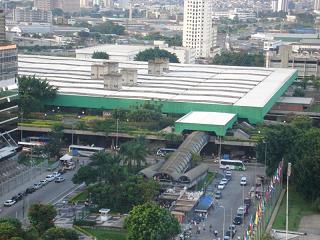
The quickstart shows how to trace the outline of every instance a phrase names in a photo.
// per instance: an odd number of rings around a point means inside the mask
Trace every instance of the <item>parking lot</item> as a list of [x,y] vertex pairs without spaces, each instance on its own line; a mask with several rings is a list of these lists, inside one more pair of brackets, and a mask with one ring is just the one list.
[[[222,240],[223,238],[223,230],[224,210],[225,212],[225,222],[224,231],[227,231],[234,218],[237,214],[237,208],[243,205],[243,198],[248,196],[251,187],[254,185],[255,177],[257,174],[264,175],[264,168],[262,167],[249,166],[246,171],[232,171],[232,179],[228,182],[223,190],[218,190],[222,193],[221,199],[215,200],[213,208],[211,208],[207,217],[204,217],[204,220],[196,226],[192,223],[192,235],[191,239],[211,240],[220,238]],[[244,222],[240,225],[236,226],[236,234],[234,238],[235,240],[239,236],[243,236],[243,226],[248,224],[248,215],[245,215]],[[213,190],[214,192],[217,191],[217,187],[215,185],[219,182],[222,177],[222,170],[218,170],[219,173],[218,178],[216,178],[208,188]],[[242,176],[246,176],[247,180],[247,186],[240,186],[240,180]],[[249,209],[249,213],[253,211],[254,207],[253,202]],[[213,234],[214,230],[218,231],[217,237]],[[196,234],[197,230],[200,230],[200,234]],[[209,228],[211,224],[212,228]]]

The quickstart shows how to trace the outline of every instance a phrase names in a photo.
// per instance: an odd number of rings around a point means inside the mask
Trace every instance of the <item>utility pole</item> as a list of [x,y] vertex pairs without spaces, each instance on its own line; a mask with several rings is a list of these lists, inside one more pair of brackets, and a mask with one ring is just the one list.
[[289,182],[289,178],[291,174],[291,164],[289,161],[288,165],[287,174],[287,190],[286,205],[286,240],[288,240],[288,201],[289,197],[288,199]]

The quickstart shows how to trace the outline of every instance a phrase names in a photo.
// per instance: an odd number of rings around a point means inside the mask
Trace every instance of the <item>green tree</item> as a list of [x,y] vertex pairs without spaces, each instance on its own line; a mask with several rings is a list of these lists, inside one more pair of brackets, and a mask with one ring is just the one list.
[[144,138],[139,137],[135,139],[127,142],[121,145],[120,149],[120,153],[125,163],[131,170],[132,166],[136,166],[139,170],[142,164],[146,162],[147,150],[146,142]]
[[47,154],[51,157],[59,157],[60,151],[64,144],[63,135],[64,137],[63,129],[63,125],[59,124],[57,124],[52,127],[52,130],[49,135],[49,142],[45,145],[44,149]]
[[42,239],[43,240],[78,240],[79,238],[79,236],[75,230],[62,228],[56,227],[54,227],[49,229],[43,234]]
[[17,219],[5,218],[4,219],[0,219],[0,239],[3,240],[7,240],[11,239],[15,237],[21,237],[23,236],[23,232],[21,223]]
[[128,231],[128,240],[152,240],[156,239],[161,240],[166,240],[173,239],[180,231],[180,226],[177,220],[172,216],[170,212],[154,203],[149,202],[145,204],[136,206],[133,209],[125,220],[125,227]]
[[36,111],[41,111],[44,107],[44,102],[47,100],[54,99],[56,96],[58,88],[50,85],[46,80],[42,80],[33,76],[26,76],[22,75],[18,77],[19,106],[20,111],[26,114]]
[[101,52],[95,51],[92,56],[93,59],[107,59],[105,60],[109,59],[109,55],[105,52]]
[[90,32],[98,32],[102,34],[109,34],[124,35],[125,31],[125,27],[114,23],[111,21],[106,21],[106,22],[99,24],[100,25],[90,27]]
[[251,54],[243,52],[239,52],[223,51],[222,53],[217,55],[212,59],[211,64],[220,65],[241,66],[248,66],[263,67],[265,64],[265,62],[263,54]]
[[168,51],[157,48],[150,48],[140,52],[136,55],[134,60],[137,61],[146,61],[153,60],[156,58],[168,58],[170,63],[178,63],[180,62],[177,56],[176,55],[169,52]]
[[293,95],[295,97],[304,97],[305,95],[305,93],[303,89],[301,88],[295,88]]
[[47,230],[50,228],[54,227],[53,219],[54,219],[57,214],[56,210],[55,209],[52,205],[45,205],[38,203],[30,206],[29,210],[28,215],[30,222],[40,234],[41,235]]

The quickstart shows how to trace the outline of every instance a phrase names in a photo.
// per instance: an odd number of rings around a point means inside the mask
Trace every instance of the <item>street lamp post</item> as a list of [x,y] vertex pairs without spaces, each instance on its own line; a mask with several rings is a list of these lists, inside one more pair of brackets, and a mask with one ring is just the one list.
[[225,232],[225,207],[221,205],[218,206],[222,208],[223,208],[224,213],[223,220],[223,229],[222,230],[223,234],[222,239],[224,238]]
[[289,161],[288,165],[287,174],[287,190],[286,205],[286,240],[288,240],[288,198],[289,182],[289,178],[291,174],[291,164]]
[[265,149],[264,158],[265,165],[266,167],[267,159],[267,141],[263,141],[265,145]]

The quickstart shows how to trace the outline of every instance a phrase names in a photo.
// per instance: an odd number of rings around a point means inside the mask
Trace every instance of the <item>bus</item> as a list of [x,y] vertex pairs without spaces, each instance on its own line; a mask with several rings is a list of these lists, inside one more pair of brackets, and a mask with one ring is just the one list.
[[69,151],[72,155],[73,156],[78,156],[89,157],[93,155],[93,154],[98,152],[105,151],[105,148],[99,147],[88,146],[78,145],[70,145],[69,147]]
[[21,148],[22,146],[22,151],[25,152],[31,152],[32,148],[44,146],[46,144],[39,142],[29,142],[19,141],[18,144]]
[[243,162],[244,161],[238,160],[232,160],[220,159],[220,168],[223,169],[238,170],[242,170],[242,171],[246,170],[246,168]]
[[166,148],[159,148],[157,151],[156,155],[158,156],[165,157],[167,154],[172,153],[176,151],[176,149]]

